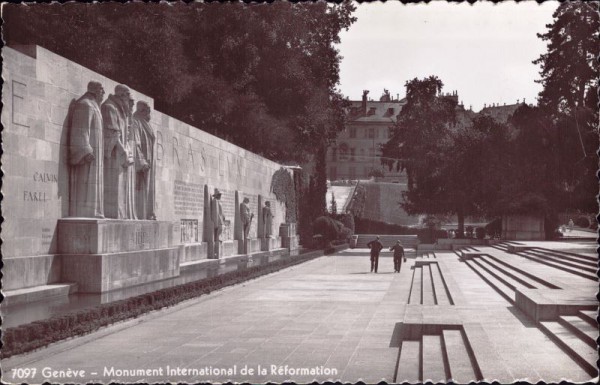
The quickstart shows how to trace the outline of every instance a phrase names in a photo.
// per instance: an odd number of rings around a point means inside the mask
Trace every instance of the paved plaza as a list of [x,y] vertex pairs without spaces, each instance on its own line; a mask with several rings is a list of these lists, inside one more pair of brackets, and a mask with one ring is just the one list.
[[[12,378],[17,368],[36,368],[36,375],[27,383],[54,382],[205,382],[246,381],[254,383],[291,380],[298,382],[337,380],[353,382],[362,380],[368,383],[455,379],[461,383],[476,379],[498,380],[504,383],[519,380],[552,382],[561,380],[584,381],[594,378],[529,317],[495,287],[488,264],[488,281],[483,280],[487,271],[480,268],[484,263],[462,258],[460,252],[440,251],[409,259],[399,274],[394,274],[392,258],[387,252],[382,255],[378,274],[369,273],[368,249],[355,249],[324,257],[144,316],[140,319],[112,326],[95,334],[56,344],[48,348],[3,361],[3,381],[22,382]],[[582,297],[594,301],[597,282],[522,256],[510,254],[501,247],[478,247],[501,261],[520,266],[521,272],[542,278],[537,284],[526,284],[543,291],[541,281],[561,289],[577,287]],[[594,251],[591,243],[536,243],[532,247],[550,247],[555,250],[579,250],[583,256]],[[67,378],[67,369],[77,372],[78,377]]]

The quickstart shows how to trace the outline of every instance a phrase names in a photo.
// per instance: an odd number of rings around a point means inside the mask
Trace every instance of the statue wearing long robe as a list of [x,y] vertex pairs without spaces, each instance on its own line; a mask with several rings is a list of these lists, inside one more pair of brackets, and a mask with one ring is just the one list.
[[270,205],[270,202],[266,201],[264,206],[262,210],[263,218],[264,230],[264,234],[265,238],[271,238],[272,236],[272,222],[273,216]]
[[[149,123],[149,111],[141,110],[138,102],[138,110],[134,113],[132,127],[136,149],[135,165],[136,177],[135,183],[137,219],[155,219],[155,154],[154,150],[155,144],[155,135]],[[149,109],[148,105],[144,107]]]
[[110,218],[125,219],[136,219],[134,198],[133,173],[132,165],[133,161],[133,151],[130,147],[129,142],[127,107],[119,98],[111,94],[101,107],[104,128],[105,185],[105,215]]
[[73,104],[68,143],[68,157],[70,178],[69,183],[69,216],[93,218],[104,218],[104,192],[103,161],[103,119],[96,97],[92,92],[88,92]]

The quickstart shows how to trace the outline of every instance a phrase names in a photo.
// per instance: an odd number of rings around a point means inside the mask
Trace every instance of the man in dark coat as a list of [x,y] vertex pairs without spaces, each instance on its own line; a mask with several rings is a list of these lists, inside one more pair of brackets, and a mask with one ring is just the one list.
[[398,240],[394,246],[390,247],[390,251],[394,252],[393,258],[394,262],[394,268],[395,272],[399,273],[401,268],[402,258],[404,259],[404,262],[406,262],[406,258],[404,253],[404,249],[402,245],[400,240]]
[[379,254],[382,249],[383,249],[383,245],[380,241],[380,237],[378,235],[375,240],[369,242],[367,245],[370,249],[371,271],[377,273],[378,267]]

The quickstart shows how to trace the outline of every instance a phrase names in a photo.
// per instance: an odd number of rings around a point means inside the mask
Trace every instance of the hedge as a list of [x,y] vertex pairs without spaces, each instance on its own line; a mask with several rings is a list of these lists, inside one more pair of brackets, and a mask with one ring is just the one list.
[[103,304],[90,308],[52,317],[47,319],[6,329],[2,331],[3,343],[0,358],[7,358],[11,356],[28,352],[71,337],[87,334],[117,322],[135,318],[145,313],[174,305],[185,300],[208,294],[213,291],[286,268],[319,257],[313,253],[309,253],[293,258],[281,259],[262,266],[256,266],[241,270],[225,273],[221,275],[163,289],[110,303]]

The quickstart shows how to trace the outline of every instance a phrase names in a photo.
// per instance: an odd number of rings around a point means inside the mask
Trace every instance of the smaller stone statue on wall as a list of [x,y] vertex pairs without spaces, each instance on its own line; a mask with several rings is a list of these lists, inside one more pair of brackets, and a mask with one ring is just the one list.
[[131,127],[136,150],[135,165],[136,178],[135,179],[136,205],[137,219],[156,219],[155,214],[155,163],[154,147],[155,141],[155,135],[149,123],[150,121],[151,108],[145,101],[138,101],[136,110],[134,114]]
[[68,158],[70,179],[69,184],[69,217],[104,218],[103,133],[103,121],[100,108],[105,92],[101,83],[92,81],[87,85],[87,92],[72,105],[68,142]]
[[263,221],[264,227],[264,232],[265,238],[272,238],[272,223],[273,215],[271,210],[270,203],[269,201],[266,201],[264,206],[262,210]]
[[213,224],[214,238],[214,257],[218,259],[220,255],[221,237],[226,220],[223,212],[220,200],[221,198],[221,193],[216,187],[211,202],[211,219]]
[[249,198],[245,197],[240,205],[240,214],[243,230],[243,240],[245,241],[249,239],[249,233],[251,225],[254,215],[250,210],[249,205],[248,207],[249,202]]

